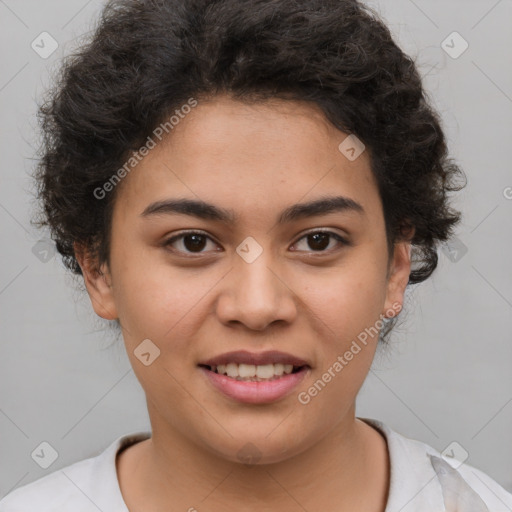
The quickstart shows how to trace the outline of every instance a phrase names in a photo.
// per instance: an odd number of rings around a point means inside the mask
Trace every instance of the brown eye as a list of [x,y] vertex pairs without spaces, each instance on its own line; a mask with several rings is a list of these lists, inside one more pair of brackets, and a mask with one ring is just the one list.
[[335,233],[326,231],[318,231],[309,233],[302,237],[299,241],[303,240],[307,240],[307,245],[310,251],[317,252],[329,252],[325,250],[328,249],[331,241],[334,238],[339,244],[344,245],[349,245],[348,241],[339,235]]
[[206,235],[201,232],[184,232],[175,236],[174,236],[165,242],[163,246],[167,247],[171,246],[173,251],[177,252],[201,254],[204,250],[207,245],[208,240],[213,241]]
[[[191,231],[189,232],[183,232],[168,239],[163,245],[170,248],[171,252],[182,253],[183,255],[200,254],[208,253],[207,246],[210,241],[213,245],[212,251],[218,251],[218,245],[208,236],[204,232]],[[306,246],[304,250],[307,252],[329,252],[336,248],[336,244],[332,244],[333,239],[338,242],[338,246],[351,245],[348,241],[336,233],[327,231],[317,231],[308,233],[299,240],[296,245],[302,240],[306,241]]]

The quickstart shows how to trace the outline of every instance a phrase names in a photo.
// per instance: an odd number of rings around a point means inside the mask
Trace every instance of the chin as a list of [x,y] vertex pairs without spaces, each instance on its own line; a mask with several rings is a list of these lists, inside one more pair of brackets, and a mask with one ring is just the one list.
[[259,429],[251,436],[247,430],[236,436],[223,446],[221,443],[215,443],[210,445],[210,449],[215,455],[231,462],[239,463],[248,466],[260,466],[268,464],[273,464],[285,461],[299,454],[307,449],[309,443],[304,439],[297,440],[295,443],[291,442],[291,436],[285,432],[280,434],[275,432],[270,435],[265,433],[272,432],[272,429]]

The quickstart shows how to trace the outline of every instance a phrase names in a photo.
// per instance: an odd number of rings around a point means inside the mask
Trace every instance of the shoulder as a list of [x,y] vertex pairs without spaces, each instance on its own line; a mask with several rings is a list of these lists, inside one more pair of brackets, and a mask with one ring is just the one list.
[[72,510],[78,512],[89,512],[94,505],[87,503],[87,498],[81,493],[80,489],[85,480],[89,479],[94,465],[94,457],[70,465],[43,477],[33,482],[16,489],[3,498],[0,502],[0,512],[30,512],[34,511],[43,512],[60,512],[66,510]]
[[136,442],[151,437],[149,432],[140,432],[119,437],[102,452],[96,456],[76,462],[26,485],[16,489],[0,500],[0,512],[98,512],[98,510],[110,510],[118,512],[127,511],[120,492],[115,463],[117,453],[120,449]]
[[[464,463],[457,468],[457,471],[469,488],[475,492],[492,512],[507,512],[512,511],[512,495],[493,479],[488,475],[479,469]],[[444,467],[447,472],[454,469],[451,463],[444,458],[446,464],[451,467]]]
[[387,512],[413,512],[436,510],[456,510],[460,512],[510,512],[512,508],[512,495],[493,479],[482,471],[455,458],[444,455],[431,446],[421,441],[409,438],[395,431],[385,424],[377,420],[366,418],[359,418],[380,431],[386,439],[390,456],[391,476]]

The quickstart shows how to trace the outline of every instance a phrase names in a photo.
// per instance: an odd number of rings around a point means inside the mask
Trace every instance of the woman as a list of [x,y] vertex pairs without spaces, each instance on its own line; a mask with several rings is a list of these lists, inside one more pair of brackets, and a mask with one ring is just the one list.
[[0,503],[0,512],[41,510],[190,511],[244,510],[388,512],[403,511],[482,511],[512,508],[512,496],[482,471],[448,459],[428,445],[400,435],[378,420],[355,417],[355,400],[371,366],[378,343],[385,343],[401,310],[406,286],[427,280],[437,266],[436,244],[449,238],[461,215],[449,206],[448,193],[462,188],[455,180],[464,173],[449,158],[438,116],[427,103],[414,62],[398,48],[384,24],[368,9],[354,0],[189,0],[111,0],[91,43],[66,62],[61,79],[41,111],[45,143],[37,177],[43,210],[42,225],[49,225],[66,266],[83,279],[96,314],[119,325],[133,369],[145,392],[152,431],[122,436],[103,452],[14,491]]

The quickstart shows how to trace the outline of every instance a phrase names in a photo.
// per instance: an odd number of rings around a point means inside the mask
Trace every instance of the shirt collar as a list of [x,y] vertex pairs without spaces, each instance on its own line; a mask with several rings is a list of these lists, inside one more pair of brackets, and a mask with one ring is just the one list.
[[[439,456],[441,455],[425,443],[404,437],[379,420],[368,418],[358,418],[380,432],[386,439],[390,461],[390,481],[387,504],[384,512],[420,512],[445,511],[442,486],[429,455]],[[90,490],[82,489],[86,495],[94,495],[96,505],[103,510],[115,510],[119,512],[129,512],[122,495],[119,484],[116,467],[116,457],[119,451],[131,445],[151,437],[151,433],[142,431],[118,437],[107,449],[94,459],[94,466],[89,484]]]
[[445,507],[442,488],[439,480],[430,459],[428,454],[439,455],[436,451],[425,443],[404,437],[382,422],[374,419],[366,418],[358,418],[379,431],[386,439],[390,461],[390,482],[387,505],[384,512],[440,512],[445,511]]
[[91,472],[91,478],[88,486],[90,487],[89,492],[85,489],[82,489],[86,495],[95,496],[95,504],[103,511],[129,512],[121,492],[116,467],[116,458],[119,451],[133,444],[147,439],[151,437],[151,432],[145,432],[141,431],[134,433],[122,436],[117,439],[104,451],[94,459],[94,465]]

